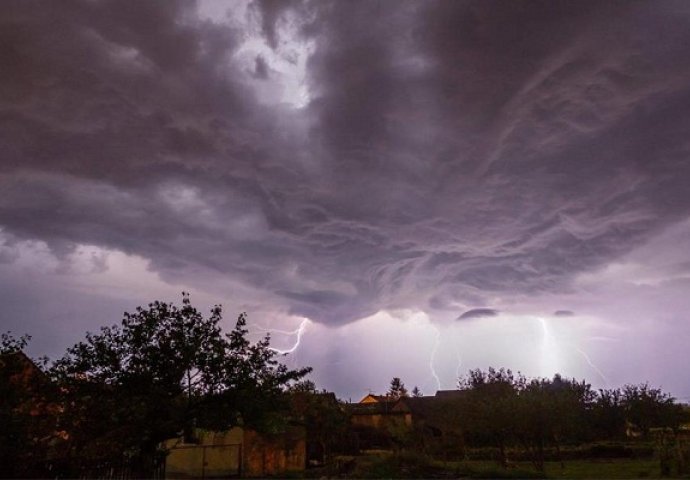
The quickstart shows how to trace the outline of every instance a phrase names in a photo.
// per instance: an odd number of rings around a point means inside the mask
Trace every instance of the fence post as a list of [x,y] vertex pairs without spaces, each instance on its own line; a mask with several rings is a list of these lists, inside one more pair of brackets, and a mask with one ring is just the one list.
[[238,465],[238,476],[242,478],[243,462],[243,444],[239,444]]
[[202,466],[201,479],[204,480],[205,478],[206,457],[206,446],[202,446]]

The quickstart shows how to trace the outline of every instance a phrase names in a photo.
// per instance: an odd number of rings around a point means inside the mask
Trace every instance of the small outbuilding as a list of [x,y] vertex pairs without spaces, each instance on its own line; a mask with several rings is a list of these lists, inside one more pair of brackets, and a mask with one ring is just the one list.
[[165,468],[165,477],[172,479],[206,479],[217,478],[283,476],[303,471],[306,465],[306,439],[305,428],[298,426],[291,426],[279,434],[263,434],[250,429],[238,427],[223,432],[215,432],[196,429],[193,442],[183,437],[170,439],[164,442],[164,446],[168,452]]

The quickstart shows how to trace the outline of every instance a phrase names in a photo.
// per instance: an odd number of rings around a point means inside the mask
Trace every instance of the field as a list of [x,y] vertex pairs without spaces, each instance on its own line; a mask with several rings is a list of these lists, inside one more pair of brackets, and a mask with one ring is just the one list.
[[537,473],[530,462],[516,462],[505,470],[492,461],[477,460],[449,462],[429,460],[422,456],[413,454],[394,455],[384,453],[351,457],[340,457],[338,471],[308,471],[306,476],[319,478],[325,476],[333,478],[514,478],[591,479],[690,478],[690,477],[662,477],[658,458],[571,460],[565,462],[562,467],[559,462],[546,462],[544,474]]
[[[592,479],[596,478],[609,479],[661,478],[659,465],[659,461],[653,458],[644,459],[625,459],[573,460],[565,462],[562,467],[559,462],[545,462],[545,478],[582,479]],[[470,461],[468,462],[459,462],[453,465],[447,464],[444,470],[457,472],[460,477],[465,476],[469,478],[538,478],[543,477],[538,474],[529,462],[520,462],[513,465],[508,470],[498,467],[494,462],[482,461]]]

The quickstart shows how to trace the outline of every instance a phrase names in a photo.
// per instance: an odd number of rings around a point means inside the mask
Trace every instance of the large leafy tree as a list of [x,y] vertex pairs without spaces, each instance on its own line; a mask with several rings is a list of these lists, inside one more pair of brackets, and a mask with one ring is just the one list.
[[646,384],[624,386],[621,392],[621,406],[628,421],[640,429],[643,436],[648,437],[651,427],[663,427],[677,430],[682,422],[684,417],[682,407],[675,403],[675,399],[669,394],[658,388],[654,388]]
[[458,382],[459,389],[466,391],[465,399],[462,403],[462,414],[466,421],[465,431],[470,443],[494,445],[498,451],[498,461],[503,467],[507,465],[507,449],[513,440],[516,420],[515,415],[518,394],[524,389],[527,382],[525,377],[519,373],[515,374],[509,369],[498,369],[490,368],[485,372],[479,369],[470,370],[467,377],[460,378]]
[[225,335],[221,329],[222,309],[217,305],[206,318],[191,304],[188,294],[183,294],[182,307],[157,301],[124,316],[120,325],[102,328],[98,334],[88,333],[85,340],[68,349],[67,354],[53,365],[52,375],[62,387],[64,410],[62,418],[70,439],[69,452],[81,458],[103,459],[116,457],[124,452],[145,462],[155,455],[162,440],[184,433],[191,434],[195,427],[222,429],[242,424],[261,429],[278,428],[276,410],[287,406],[284,391],[290,384],[306,375],[311,369],[290,370],[276,358],[277,353],[269,348],[270,337],[252,344],[247,338],[246,314],[240,315],[233,331]]
[[591,422],[592,434],[597,438],[610,440],[625,438],[626,432],[626,415],[622,404],[623,398],[622,391],[618,388],[613,389],[600,389],[592,409]]
[[686,420],[682,406],[675,402],[672,396],[658,388],[653,388],[645,383],[637,385],[627,385],[622,388],[600,390],[594,406],[592,424],[596,434],[605,438],[621,438],[626,436],[626,427],[631,426],[639,429],[641,434],[648,436],[651,428],[668,428],[676,431]]
[[516,410],[515,435],[528,451],[537,470],[544,471],[545,447],[553,445],[560,460],[561,445],[566,442],[576,443],[588,437],[587,426],[597,394],[592,390],[590,385],[583,381],[579,382],[574,379],[568,379],[557,374],[551,379],[533,379],[519,392]]
[[314,452],[313,443],[310,447],[313,459],[321,458],[322,462],[328,460],[334,453],[347,451],[351,438],[348,417],[343,407],[334,394],[325,390],[318,391],[312,381],[304,381],[295,385],[291,390],[291,396],[292,412],[296,419],[306,427],[307,437],[318,445],[318,450]]

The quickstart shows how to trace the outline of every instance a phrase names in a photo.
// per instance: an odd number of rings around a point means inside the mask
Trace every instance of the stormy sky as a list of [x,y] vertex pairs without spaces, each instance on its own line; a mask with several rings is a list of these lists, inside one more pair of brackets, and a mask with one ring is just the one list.
[[690,402],[690,378],[685,374],[690,341],[690,4],[685,1],[317,1],[277,0],[116,2],[105,0],[42,2],[6,0],[0,3],[0,328],[33,335],[30,353],[57,357],[87,331],[120,321],[123,312],[156,299],[179,302],[184,289],[204,312],[221,302],[228,328],[238,313],[246,310],[256,339],[268,329],[289,365],[313,365],[316,384],[355,401],[370,390],[382,392],[394,375],[428,393],[455,386],[457,375],[475,367],[506,366],[532,376],[561,372],[606,387],[647,380]]

